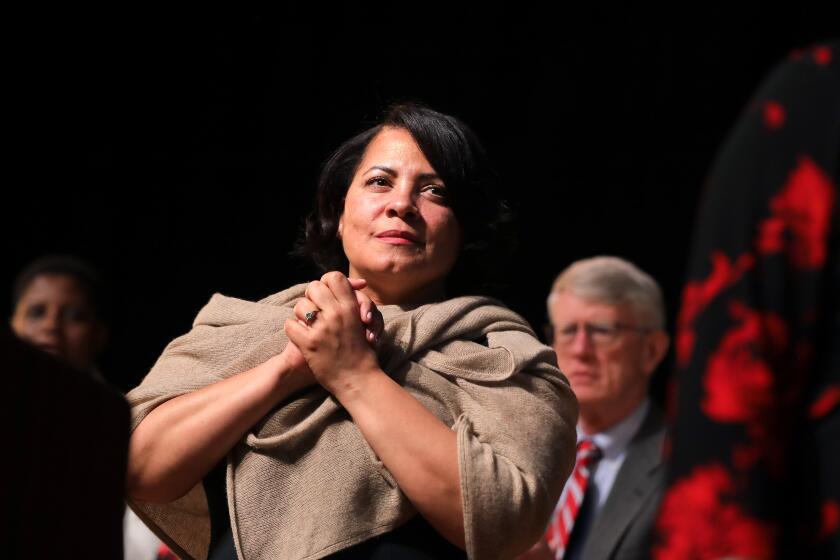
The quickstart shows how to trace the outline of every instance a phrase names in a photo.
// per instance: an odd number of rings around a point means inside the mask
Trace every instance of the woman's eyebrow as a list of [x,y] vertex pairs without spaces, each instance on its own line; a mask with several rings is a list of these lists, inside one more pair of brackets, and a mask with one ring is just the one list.
[[435,173],[425,173],[417,176],[417,180],[421,181],[436,180],[441,180],[440,176]]
[[[379,170],[384,172],[389,175],[394,177],[398,176],[398,172],[393,169],[386,166],[374,165],[369,168],[369,169],[363,173],[366,174],[373,170]],[[440,180],[440,176],[435,173],[424,173],[417,176],[417,180],[423,181],[432,180]]]
[[380,170],[392,176],[396,176],[398,175],[396,171],[388,167],[384,166],[375,165],[371,167],[366,171],[365,170],[365,174],[368,173],[373,170],[376,169]]

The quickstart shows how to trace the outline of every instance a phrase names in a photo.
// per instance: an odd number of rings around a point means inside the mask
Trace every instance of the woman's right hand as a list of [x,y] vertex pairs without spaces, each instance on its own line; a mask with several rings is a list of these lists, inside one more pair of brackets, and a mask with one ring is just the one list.
[[[366,281],[362,279],[348,279],[354,291],[359,307],[360,319],[365,328],[365,338],[372,347],[376,348],[384,327],[384,320],[375,303],[362,291],[366,285]],[[301,389],[315,384],[316,380],[303,355],[298,347],[290,341],[280,356],[289,369],[294,372],[297,383]],[[310,309],[311,303],[302,297],[295,306],[294,311],[299,322],[305,325],[305,320],[301,318],[309,311],[318,311],[314,308]]]

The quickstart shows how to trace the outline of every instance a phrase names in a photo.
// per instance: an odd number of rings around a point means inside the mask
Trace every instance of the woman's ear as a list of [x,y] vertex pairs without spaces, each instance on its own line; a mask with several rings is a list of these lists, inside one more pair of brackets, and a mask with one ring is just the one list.
[[337,232],[337,236],[340,240],[341,239],[343,228],[343,215],[342,215],[339,220]]

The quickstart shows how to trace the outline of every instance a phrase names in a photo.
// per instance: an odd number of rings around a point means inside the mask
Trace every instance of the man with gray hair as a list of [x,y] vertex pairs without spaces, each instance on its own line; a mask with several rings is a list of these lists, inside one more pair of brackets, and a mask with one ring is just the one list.
[[556,352],[560,369],[567,377],[579,401],[578,446],[576,466],[563,491],[544,538],[521,558],[555,558],[591,560],[614,558],[649,558],[650,535],[664,484],[662,453],[665,431],[662,413],[647,399],[650,377],[667,352],[669,337],[665,330],[665,313],[661,290],[653,278],[628,261],[615,257],[602,256],[576,261],[556,278],[547,302],[552,345]]

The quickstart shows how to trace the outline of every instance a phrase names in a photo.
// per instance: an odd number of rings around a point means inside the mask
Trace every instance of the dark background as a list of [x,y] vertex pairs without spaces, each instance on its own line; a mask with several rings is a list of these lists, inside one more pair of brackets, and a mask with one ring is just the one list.
[[[2,284],[10,288],[16,272],[33,258],[50,253],[74,253],[99,266],[112,286],[115,321],[112,344],[102,363],[105,375],[124,390],[138,383],[169,340],[189,329],[193,317],[214,291],[254,300],[317,275],[310,266],[287,256],[310,204],[320,163],[342,140],[367,127],[390,101],[414,99],[461,117],[478,132],[502,175],[506,193],[518,214],[519,242],[503,299],[540,330],[545,319],[544,300],[555,274],[574,259],[610,253],[632,260],[661,280],[673,325],[695,211],[704,176],[728,130],[767,71],[792,49],[839,34],[831,18],[813,3],[781,12],[748,5],[742,13],[687,9],[681,15],[627,8],[562,10],[561,16],[515,7],[434,9],[414,4],[399,10],[334,8],[288,9],[278,16],[211,18],[116,18],[105,23],[81,16],[52,21],[30,20],[14,24],[6,83],[11,151],[5,192]],[[5,299],[1,309],[8,318],[11,304]]]

